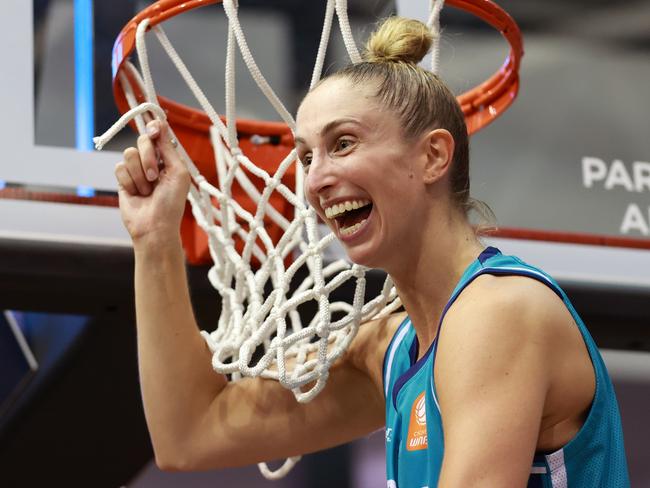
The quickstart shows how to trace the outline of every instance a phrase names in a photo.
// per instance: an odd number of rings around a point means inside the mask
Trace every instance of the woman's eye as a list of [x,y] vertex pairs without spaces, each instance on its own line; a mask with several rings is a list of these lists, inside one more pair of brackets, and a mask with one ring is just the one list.
[[353,146],[354,142],[353,140],[349,139],[342,139],[344,138],[337,140],[336,147],[336,151],[342,151],[348,149]]
[[311,154],[307,154],[299,158],[302,165],[304,168],[308,168],[310,165],[312,160],[312,156]]

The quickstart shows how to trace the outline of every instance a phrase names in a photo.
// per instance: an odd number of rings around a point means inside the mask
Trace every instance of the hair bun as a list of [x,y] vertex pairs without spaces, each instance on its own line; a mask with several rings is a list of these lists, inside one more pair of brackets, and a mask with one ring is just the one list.
[[402,62],[416,64],[421,61],[431,48],[433,39],[430,29],[423,23],[417,20],[394,16],[386,19],[370,37],[366,45],[365,60],[369,62]]

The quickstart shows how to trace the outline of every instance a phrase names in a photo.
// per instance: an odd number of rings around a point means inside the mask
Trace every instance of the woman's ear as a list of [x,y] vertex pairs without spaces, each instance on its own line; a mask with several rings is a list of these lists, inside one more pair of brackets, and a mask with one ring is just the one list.
[[427,157],[423,175],[423,180],[425,184],[431,184],[437,182],[446,174],[450,167],[453,159],[455,144],[453,137],[449,131],[445,129],[436,129],[427,133],[423,142],[425,145],[424,149]]

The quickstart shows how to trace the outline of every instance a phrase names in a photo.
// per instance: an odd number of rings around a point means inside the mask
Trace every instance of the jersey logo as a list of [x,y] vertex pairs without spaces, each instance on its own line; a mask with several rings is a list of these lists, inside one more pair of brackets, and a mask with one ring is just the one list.
[[426,419],[425,392],[422,392],[415,400],[411,410],[406,447],[408,451],[413,451],[426,449],[428,444],[427,438]]

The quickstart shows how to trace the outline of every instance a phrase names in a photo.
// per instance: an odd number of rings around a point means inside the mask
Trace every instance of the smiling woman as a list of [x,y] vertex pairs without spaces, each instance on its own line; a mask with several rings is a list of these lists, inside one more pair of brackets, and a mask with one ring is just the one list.
[[[299,403],[277,383],[254,377],[231,383],[210,369],[210,354],[196,330],[185,280],[178,230],[190,178],[164,122],[151,122],[137,149],[128,149],[116,169],[123,218],[133,239],[136,258],[136,298],[143,397],[158,464],[171,469],[194,469],[239,465],[318,450],[356,438],[386,425],[388,487],[550,486],[555,487],[629,486],[620,421],[612,385],[594,342],[562,290],[552,278],[536,268],[481,243],[466,214],[471,206],[467,130],[460,106],[440,79],[416,65],[431,47],[429,28],[418,22],[391,17],[370,40],[365,59],[325,78],[310,91],[297,112],[295,142],[305,170],[305,194],[311,205],[332,230],[354,263],[383,269],[391,276],[407,314],[398,314],[364,325],[343,355],[331,366],[327,386],[310,403]],[[165,162],[160,174],[149,178],[144,168],[154,162],[157,153]]]
[[382,372],[387,430],[387,473],[390,486],[605,486],[628,486],[620,422],[612,386],[593,341],[557,283],[542,272],[493,248],[484,249],[466,215],[471,207],[467,127],[458,102],[437,76],[417,66],[432,44],[431,32],[418,21],[391,17],[369,40],[365,59],[321,81],[304,100],[297,114],[297,147],[306,172],[305,191],[310,202],[335,233],[354,262],[387,270],[409,315],[394,333],[387,349]]

